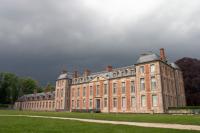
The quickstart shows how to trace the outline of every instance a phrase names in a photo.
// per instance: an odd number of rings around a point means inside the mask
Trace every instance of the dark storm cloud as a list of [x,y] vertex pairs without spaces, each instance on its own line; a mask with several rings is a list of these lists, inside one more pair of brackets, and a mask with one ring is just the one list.
[[139,2],[133,0],[129,0],[122,2],[122,0],[71,0],[39,0],[0,0],[0,71],[10,71],[25,76],[31,76],[43,83],[50,82],[54,82],[58,73],[63,67],[67,67],[71,72],[74,68],[82,70],[87,67],[93,70],[102,70],[108,63],[117,66],[130,65],[135,63],[137,58],[141,52],[150,51],[160,52],[157,50],[161,47],[166,48],[168,56],[171,61],[187,56],[199,58],[200,26],[200,2],[197,0],[186,1],[172,0],[167,1],[163,0],[142,0]]

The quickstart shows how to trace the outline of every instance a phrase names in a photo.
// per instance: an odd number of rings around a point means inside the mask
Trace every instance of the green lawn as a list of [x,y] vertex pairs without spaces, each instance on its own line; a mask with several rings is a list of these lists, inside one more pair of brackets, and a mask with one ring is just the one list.
[[108,120],[125,121],[144,122],[163,123],[170,123],[185,124],[200,125],[200,115],[175,115],[157,114],[152,115],[150,114],[114,114],[96,113],[80,113],[62,112],[38,112],[20,111],[16,111],[0,110],[0,114],[14,114],[33,115],[50,116],[65,117],[84,118],[93,119]]
[[178,133],[196,133],[199,131],[179,130],[169,129],[149,128],[140,127],[132,126],[119,125],[103,124],[90,123],[74,121],[64,120],[47,119],[43,118],[35,118],[17,117],[13,116],[15,117],[0,116],[0,133],[79,133],[129,133]]

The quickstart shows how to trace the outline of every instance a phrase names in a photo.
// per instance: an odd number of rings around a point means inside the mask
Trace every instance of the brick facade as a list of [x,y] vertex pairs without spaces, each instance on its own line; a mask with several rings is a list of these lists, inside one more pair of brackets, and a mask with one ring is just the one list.
[[[135,65],[119,68],[113,69],[112,66],[108,66],[105,71],[100,72],[96,73],[91,73],[87,69],[82,76],[77,74],[77,70],[74,74],[66,73],[62,73],[57,80],[56,83],[55,98],[51,101],[55,101],[55,107],[48,110],[64,111],[90,111],[92,110],[104,112],[139,113],[165,113],[169,107],[185,106],[185,96],[183,79],[181,70],[173,63],[169,64],[166,60],[164,49],[161,49],[161,56],[151,52],[149,53],[142,54]],[[23,100],[16,102],[16,108],[27,109],[20,105],[30,101]],[[38,110],[37,108],[33,108],[33,110]],[[47,110],[45,108],[41,110]],[[38,102],[37,100],[34,102]]]

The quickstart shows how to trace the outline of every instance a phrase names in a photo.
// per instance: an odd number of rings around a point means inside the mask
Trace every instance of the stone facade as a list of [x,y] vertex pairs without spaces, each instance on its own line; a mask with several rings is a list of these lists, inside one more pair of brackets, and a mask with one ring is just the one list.
[[[47,99],[43,99],[44,103],[55,102],[55,106],[51,106],[51,109],[44,105],[44,108],[37,108],[37,106],[32,106],[28,106],[29,108],[24,107],[24,104],[32,102],[30,99],[23,99],[16,102],[16,108],[24,110],[26,109],[35,110],[45,110],[49,111],[53,110],[58,111],[99,111],[104,112],[139,113],[166,113],[169,107],[181,107],[186,105],[184,87],[182,73],[178,66],[173,63],[168,63],[163,49],[160,50],[160,55],[150,52],[141,55],[138,59],[136,64],[130,66],[119,68],[112,69],[112,66],[108,66],[105,71],[94,73],[90,73],[89,69],[84,71],[83,75],[78,75],[77,70],[72,74],[67,72],[63,72],[58,78],[56,82],[56,88],[54,98],[46,102]],[[32,104],[35,105],[34,102],[40,102],[40,99],[36,99]],[[31,97],[26,95],[22,97]]]

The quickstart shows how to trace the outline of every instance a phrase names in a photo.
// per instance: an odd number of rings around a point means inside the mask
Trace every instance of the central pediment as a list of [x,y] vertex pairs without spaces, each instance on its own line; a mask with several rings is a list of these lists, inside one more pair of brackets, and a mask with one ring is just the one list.
[[91,81],[91,82],[95,82],[107,80],[107,78],[103,76],[99,75],[97,76],[92,80]]

